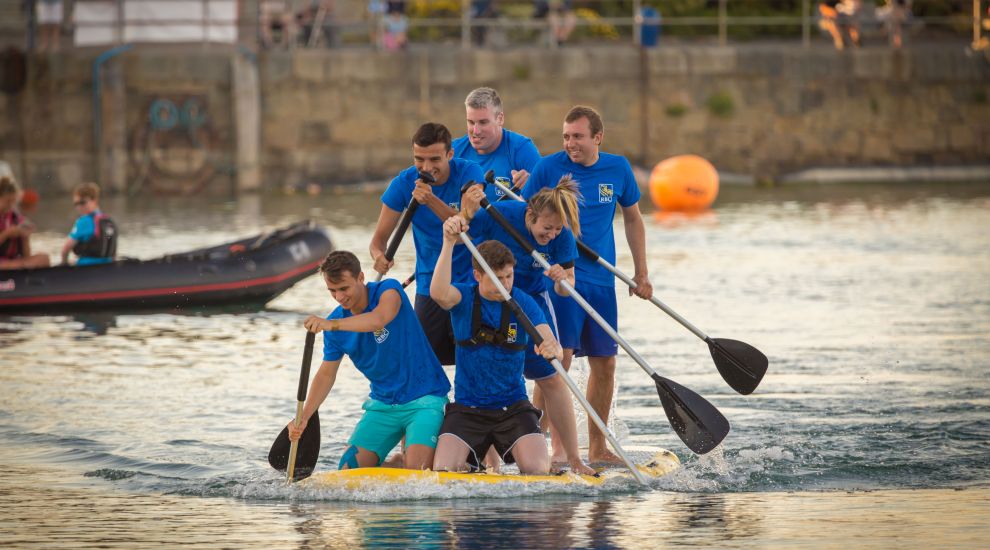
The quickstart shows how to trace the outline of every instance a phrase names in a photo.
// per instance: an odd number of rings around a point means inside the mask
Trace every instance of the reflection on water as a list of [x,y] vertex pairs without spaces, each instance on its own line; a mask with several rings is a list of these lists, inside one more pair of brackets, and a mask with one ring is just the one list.
[[[391,492],[374,488],[358,494],[310,494],[283,485],[264,461],[268,446],[294,412],[304,316],[328,313],[334,305],[317,277],[307,278],[262,309],[3,317],[0,326],[0,513],[11,529],[0,530],[0,546],[142,546],[186,543],[232,547],[652,547],[675,544],[764,547],[886,545],[904,541],[935,541],[944,546],[975,546],[985,540],[990,477],[990,386],[985,373],[990,360],[990,189],[987,185],[802,187],[769,190],[724,188],[716,211],[699,216],[647,216],[648,262],[660,299],[712,336],[744,340],[767,352],[772,368],[754,395],[738,396],[719,378],[705,344],[646,302],[620,296],[620,331],[656,370],[705,396],[729,418],[733,428],[721,449],[705,457],[693,457],[670,430],[651,382],[629,359],[619,357],[617,413],[629,430],[623,442],[636,451],[666,447],[678,453],[685,466],[645,491],[627,485],[556,492],[537,487],[500,487],[494,491],[409,489]],[[143,258],[215,244],[311,216],[329,227],[337,245],[364,256],[379,206],[376,195],[256,196],[229,203],[182,199],[106,201],[122,228],[121,253]],[[334,469],[369,389],[365,380],[347,363],[320,415],[328,419],[318,469]],[[71,209],[42,202],[34,248],[57,251],[72,220]],[[411,245],[397,256],[396,276],[404,278],[414,266]],[[620,238],[619,267],[631,272],[631,259]]]

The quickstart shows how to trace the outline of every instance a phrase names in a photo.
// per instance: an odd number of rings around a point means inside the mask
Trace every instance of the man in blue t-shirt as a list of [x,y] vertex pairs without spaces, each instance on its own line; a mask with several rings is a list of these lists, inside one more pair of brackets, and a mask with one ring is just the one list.
[[[530,138],[504,128],[504,113],[500,97],[493,88],[481,87],[470,92],[465,101],[467,128],[467,134],[453,141],[454,157],[476,161],[485,172],[492,169],[496,178],[507,187],[521,189],[527,180],[532,169],[541,158],[538,150]],[[505,193],[495,185],[485,190],[489,200],[494,201],[502,197]]]
[[[454,344],[448,312],[437,306],[429,296],[430,281],[441,246],[443,221],[458,212],[462,186],[469,181],[480,182],[485,178],[481,167],[473,161],[453,158],[450,131],[439,123],[425,123],[417,130],[412,141],[414,165],[400,173],[392,180],[381,198],[383,204],[370,247],[375,271],[384,275],[394,265],[384,257],[389,237],[397,225],[402,212],[414,198],[420,205],[412,218],[413,239],[416,251],[416,288],[415,311],[425,330],[432,349],[443,365],[452,365],[454,361]],[[454,257],[454,282],[466,282],[470,274],[470,256],[466,250],[458,250]],[[436,180],[431,185],[418,178],[419,171],[428,173]]]
[[[629,163],[624,157],[600,152],[604,129],[602,117],[591,107],[575,106],[566,114],[563,126],[563,150],[543,158],[534,169],[521,195],[527,200],[545,187],[554,187],[563,176],[570,175],[578,184],[584,200],[580,207],[579,216],[584,243],[610,263],[615,264],[615,241],[613,223],[617,205],[621,206],[626,237],[633,258],[637,288],[629,291],[643,299],[652,298],[652,285],[648,276],[645,248],[645,227],[638,205],[640,194]],[[617,343],[571,298],[551,294],[556,312],[561,343],[564,348],[564,365],[568,368],[573,354],[588,356],[591,371],[588,384],[588,400],[606,422],[612,399]],[[576,290],[613,328],[617,330],[617,306],[614,277],[608,270],[584,256],[579,256],[575,264]],[[604,434],[593,425],[589,423],[589,461],[619,463],[620,459],[607,449]]]
[[[469,466],[477,468],[492,445],[506,463],[516,463],[523,474],[545,474],[550,470],[546,443],[539,422],[542,413],[528,401],[523,372],[527,347],[532,345],[528,335],[499,292],[497,287],[474,259],[472,272],[475,283],[451,283],[452,255],[460,233],[467,230],[467,223],[457,215],[446,221],[443,228],[443,244],[430,290],[433,298],[440,306],[450,311],[457,344],[455,383],[455,402],[447,406],[434,461],[435,471],[463,471]],[[501,243],[491,240],[477,246],[480,254],[545,340],[535,351],[547,359],[560,358],[561,350],[539,307],[525,292],[512,288],[515,262],[512,252]]]
[[412,469],[429,469],[432,464],[450,384],[431,348],[400,282],[393,279],[366,283],[358,258],[352,252],[336,251],[329,254],[319,268],[330,293],[340,305],[325,319],[315,316],[308,317],[304,324],[308,331],[324,333],[324,352],[323,361],[311,384],[299,427],[289,421],[289,439],[295,441],[301,436],[309,420],[326,398],[334,384],[342,358],[346,354],[370,383],[371,393],[362,407],[365,411],[349,440],[350,446],[340,460],[339,469],[380,466],[401,438],[405,437],[404,467]]

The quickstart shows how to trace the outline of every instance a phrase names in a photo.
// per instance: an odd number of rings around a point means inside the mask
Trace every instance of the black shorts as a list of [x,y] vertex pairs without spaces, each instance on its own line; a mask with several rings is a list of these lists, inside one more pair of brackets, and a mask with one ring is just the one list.
[[542,412],[534,407],[529,400],[524,399],[502,409],[482,409],[450,402],[446,407],[444,420],[439,433],[453,435],[465,443],[470,449],[467,462],[474,468],[480,468],[480,461],[493,445],[506,464],[516,462],[510,451],[520,438],[532,434],[543,435],[539,424]]
[[449,311],[443,309],[431,297],[417,294],[415,298],[414,309],[417,317],[435,354],[442,365],[455,365],[455,341]]

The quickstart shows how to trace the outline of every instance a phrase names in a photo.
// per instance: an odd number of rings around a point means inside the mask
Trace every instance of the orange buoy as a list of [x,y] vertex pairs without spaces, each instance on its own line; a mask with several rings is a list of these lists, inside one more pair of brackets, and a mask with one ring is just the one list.
[[695,155],[679,155],[667,159],[657,164],[650,175],[649,188],[652,201],[658,208],[668,211],[695,211],[707,209],[714,201],[718,193],[719,185],[718,173],[712,164],[702,157]]

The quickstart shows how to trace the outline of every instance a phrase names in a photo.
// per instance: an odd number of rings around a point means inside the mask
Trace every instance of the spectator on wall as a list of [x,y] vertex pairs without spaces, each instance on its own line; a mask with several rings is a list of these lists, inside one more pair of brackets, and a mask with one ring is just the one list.
[[36,20],[38,25],[39,35],[39,51],[58,51],[63,20],[63,0],[37,0],[35,4],[36,8]]
[[259,23],[262,46],[267,48],[276,44],[274,31],[278,31],[278,42],[287,47],[293,44],[296,37],[296,28],[295,15],[288,0],[262,0],[259,6]]
[[903,44],[903,27],[911,15],[911,0],[886,0],[886,4],[877,10],[878,18],[883,22],[886,29],[890,43],[895,48],[901,48]]
[[574,13],[571,0],[535,0],[535,5],[534,18],[540,19],[547,18],[550,28],[550,39],[553,45],[559,45],[566,42],[576,26],[576,17]]

